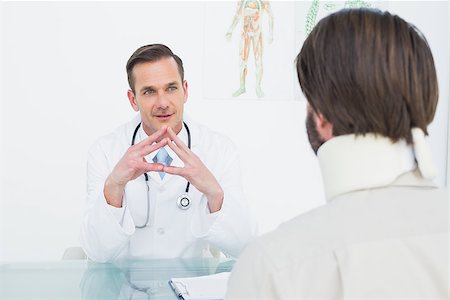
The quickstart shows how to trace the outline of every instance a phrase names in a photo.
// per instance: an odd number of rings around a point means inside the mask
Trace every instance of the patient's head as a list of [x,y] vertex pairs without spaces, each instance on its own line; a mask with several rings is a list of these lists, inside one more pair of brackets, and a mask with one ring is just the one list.
[[438,91],[436,72],[432,55],[426,39],[418,29],[398,16],[376,10],[366,9],[346,9],[327,16],[318,23],[307,38],[297,58],[297,73],[301,88],[311,108],[309,114],[320,115],[331,124],[332,136],[336,136],[354,133],[358,134],[375,133],[388,137],[393,141],[404,139],[411,144],[411,127],[419,127],[427,134],[427,126],[433,119],[437,105]]

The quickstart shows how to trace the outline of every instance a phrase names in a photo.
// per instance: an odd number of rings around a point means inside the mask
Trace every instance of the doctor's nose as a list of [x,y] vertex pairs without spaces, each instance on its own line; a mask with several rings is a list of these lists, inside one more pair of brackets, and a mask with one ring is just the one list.
[[168,108],[170,103],[168,97],[165,95],[158,95],[156,102],[156,105],[158,109],[163,109],[163,110]]

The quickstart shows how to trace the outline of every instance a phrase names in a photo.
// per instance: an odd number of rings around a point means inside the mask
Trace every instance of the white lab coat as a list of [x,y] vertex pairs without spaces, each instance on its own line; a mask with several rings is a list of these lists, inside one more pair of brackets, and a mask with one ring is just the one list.
[[[185,257],[203,257],[211,255],[210,247],[231,256],[237,256],[253,234],[247,203],[244,199],[242,187],[238,155],[235,147],[229,139],[198,124],[189,119],[185,119],[191,134],[191,149],[202,161],[214,175],[224,191],[224,200],[221,210],[211,214],[208,209],[206,197],[191,184],[189,194],[192,201],[191,207],[186,210],[179,209],[176,202],[179,196],[185,192],[187,181],[182,177],[168,174],[161,180],[158,172],[149,172],[150,223],[145,229],[137,229],[134,225],[142,225],[145,221],[147,213],[147,188],[143,174],[127,184],[124,193],[124,206],[119,209],[108,205],[103,194],[104,181],[130,146],[134,130],[140,122],[140,116],[136,116],[132,121],[120,127],[112,133],[99,139],[91,148],[88,154],[87,177],[87,202],[81,232],[81,244],[90,259],[101,262],[124,258],[162,258]],[[171,166],[183,166],[182,162],[168,146],[165,147],[173,159]],[[135,144],[146,137],[141,125]],[[187,144],[187,135],[184,127],[178,136]],[[157,151],[146,156],[146,161],[150,161]]]

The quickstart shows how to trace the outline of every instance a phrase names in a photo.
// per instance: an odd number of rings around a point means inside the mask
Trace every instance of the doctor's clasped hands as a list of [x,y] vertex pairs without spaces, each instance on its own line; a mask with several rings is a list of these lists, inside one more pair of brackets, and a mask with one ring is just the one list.
[[[164,172],[173,175],[177,175],[184,178],[205,195],[208,200],[208,206],[211,213],[216,212],[220,210],[223,202],[224,193],[220,185],[214,176],[203,163],[181,140],[170,127],[163,126],[157,131],[146,139],[130,147],[108,177],[105,183],[104,192],[108,204],[117,207],[122,207],[123,197],[123,192],[126,184],[147,172]],[[166,145],[170,147],[178,156],[184,164],[184,167],[164,166],[163,164],[146,161],[145,156],[153,152],[158,150]]]

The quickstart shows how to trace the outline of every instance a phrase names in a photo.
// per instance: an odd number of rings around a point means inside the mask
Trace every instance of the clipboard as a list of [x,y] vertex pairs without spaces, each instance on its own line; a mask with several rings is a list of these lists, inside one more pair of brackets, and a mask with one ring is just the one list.
[[213,300],[220,300],[224,299],[227,287],[230,272],[223,272],[204,276],[193,277],[179,278],[173,278],[168,282],[170,286],[178,298],[186,300],[204,300],[208,299]]

